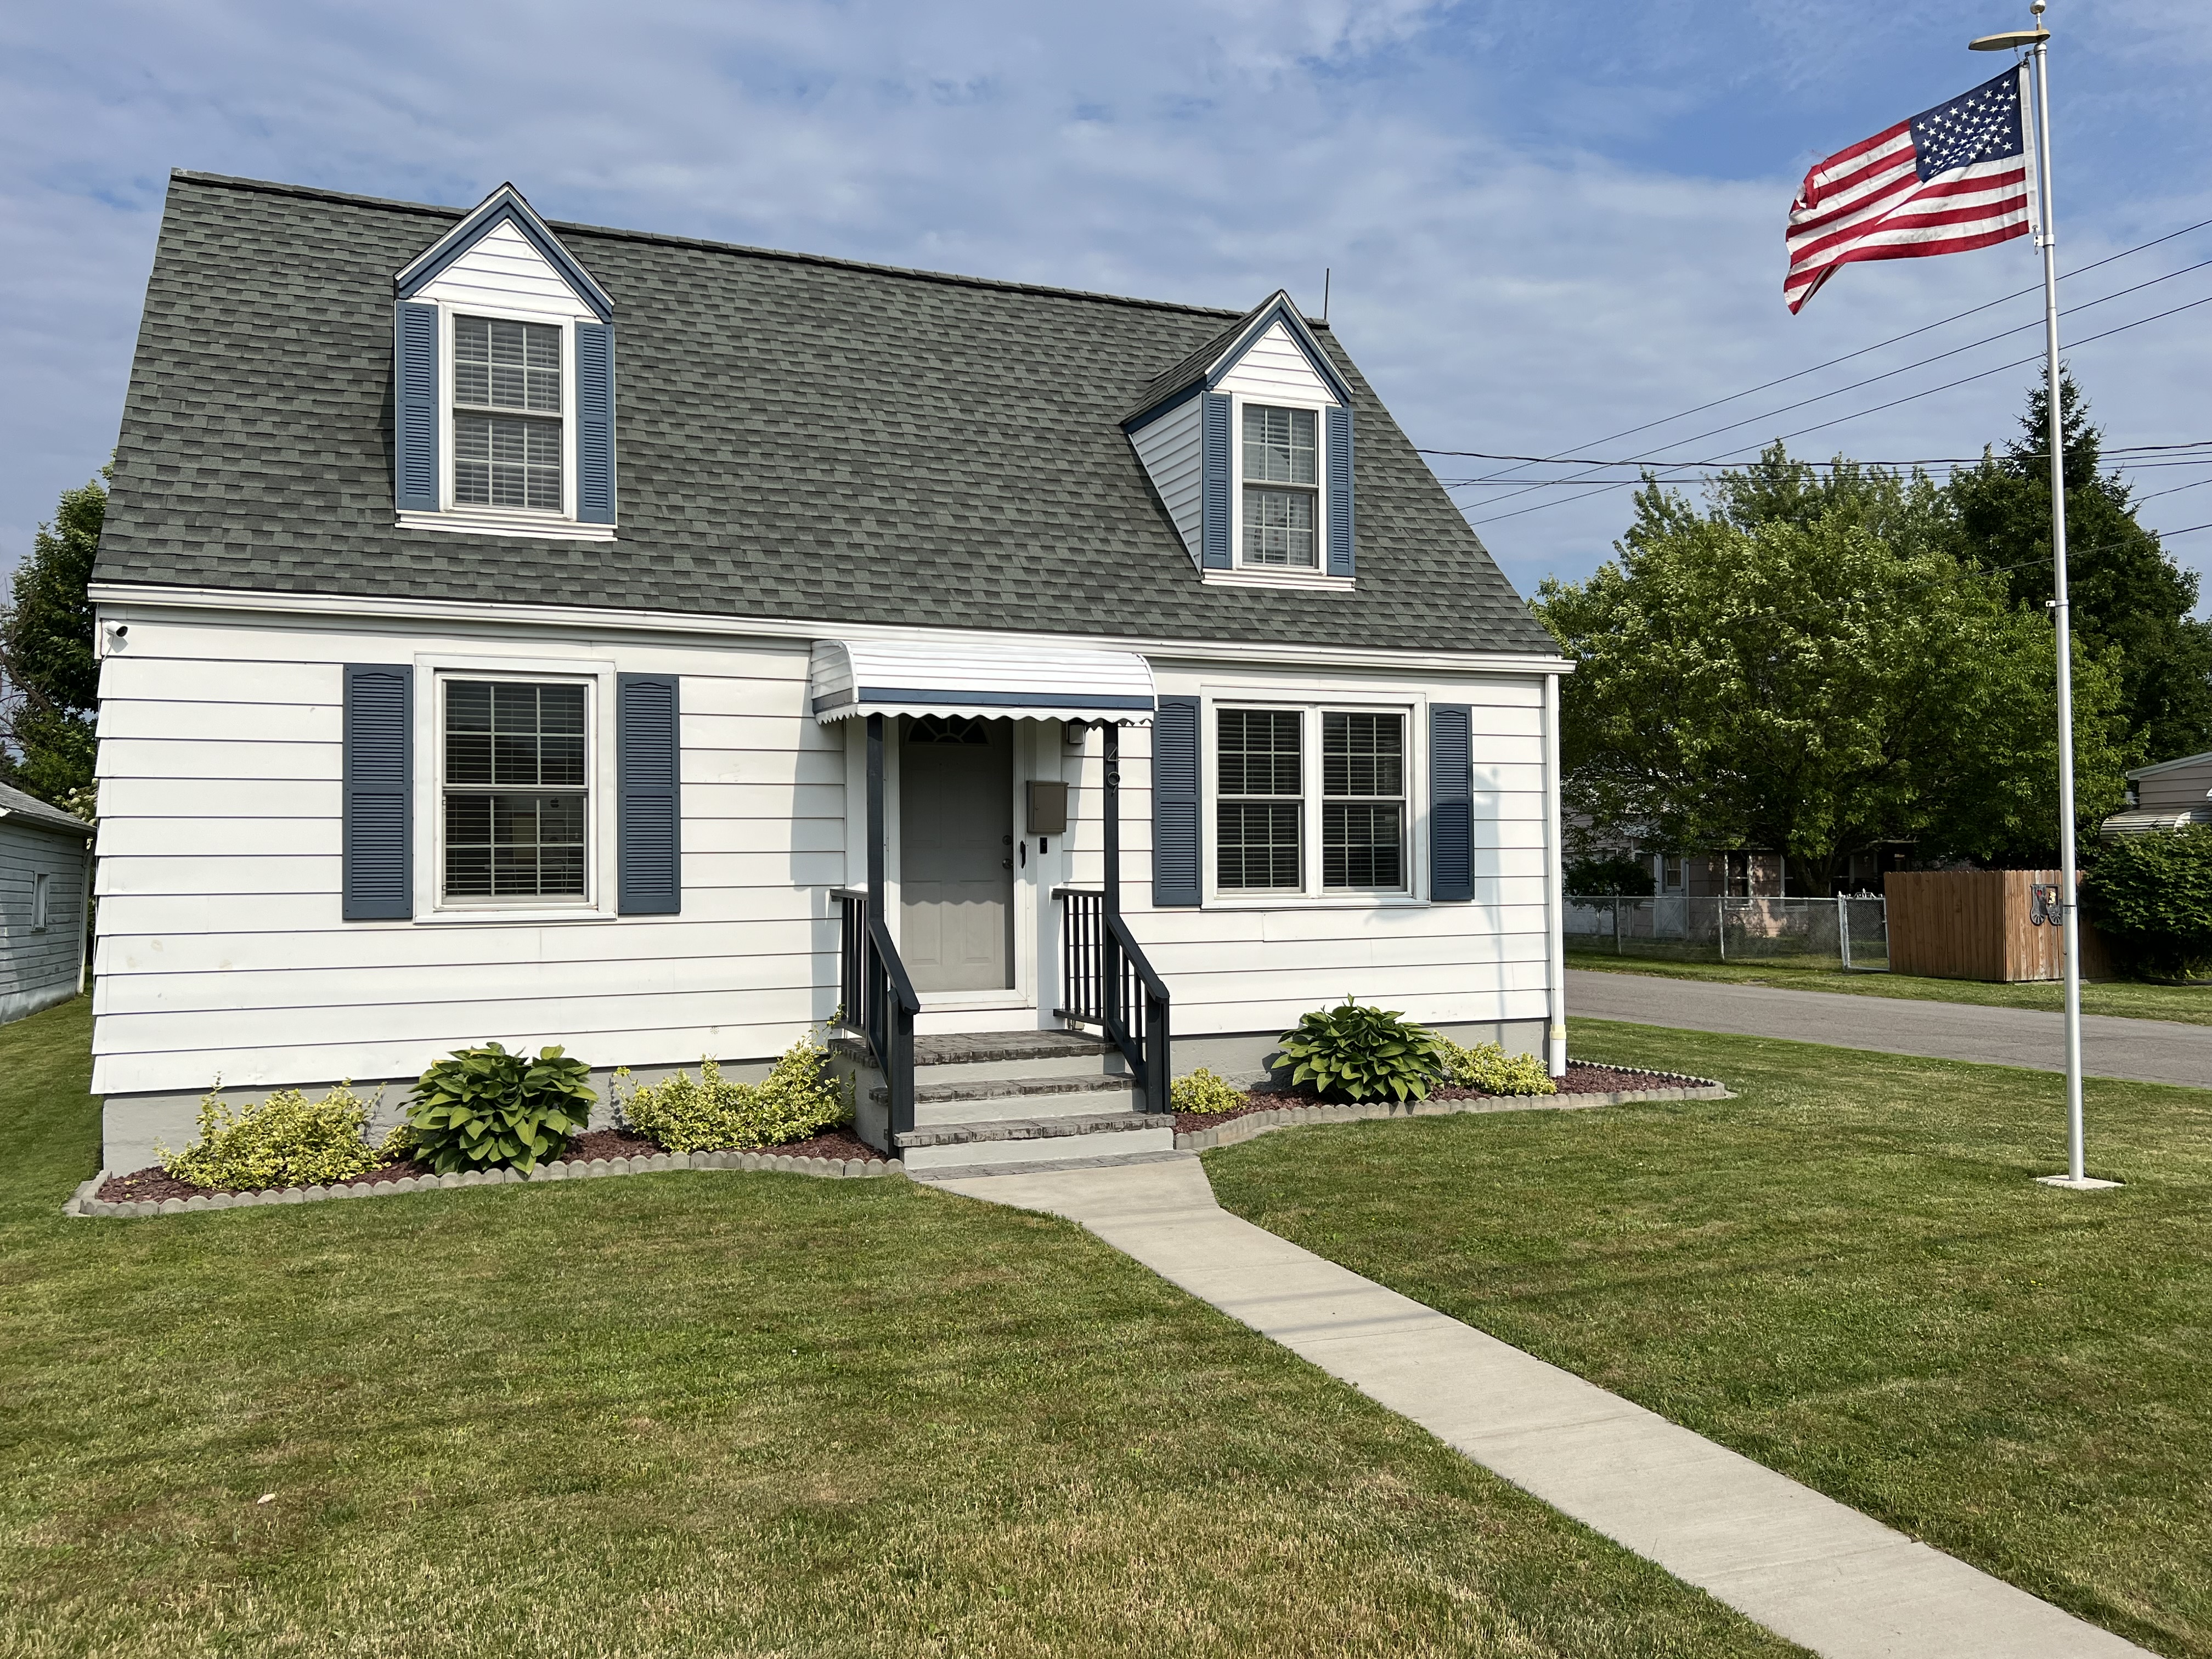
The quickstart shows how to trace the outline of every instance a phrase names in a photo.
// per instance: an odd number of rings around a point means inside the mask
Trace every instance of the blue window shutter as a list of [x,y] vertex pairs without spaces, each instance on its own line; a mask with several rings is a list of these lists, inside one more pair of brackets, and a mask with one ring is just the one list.
[[1334,406],[1328,410],[1326,425],[1328,546],[1327,574],[1348,577],[1355,574],[1353,545],[1353,427],[1351,410]]
[[619,910],[622,915],[673,915],[681,912],[679,678],[671,675],[617,675],[617,734]]
[[438,511],[440,504],[438,438],[440,422],[438,356],[438,308],[434,306],[404,301],[397,307],[394,392],[395,424],[395,499],[399,510]]
[[1231,429],[1231,398],[1227,395],[1208,392],[1203,398],[1202,443],[1202,565],[1207,568],[1230,568],[1233,562],[1231,544],[1233,450]]
[[1195,906],[1200,903],[1200,700],[1194,697],[1158,697],[1152,732],[1153,865],[1152,902],[1155,907]]
[[613,443],[613,328],[608,324],[580,323],[575,326],[578,515],[580,522],[612,525],[615,521],[615,486]]
[[411,854],[412,668],[405,665],[349,665],[343,668],[342,915],[344,920],[403,920],[413,915]]
[[1431,828],[1431,897],[1438,902],[1468,902],[1474,897],[1471,706],[1431,703],[1430,709]]

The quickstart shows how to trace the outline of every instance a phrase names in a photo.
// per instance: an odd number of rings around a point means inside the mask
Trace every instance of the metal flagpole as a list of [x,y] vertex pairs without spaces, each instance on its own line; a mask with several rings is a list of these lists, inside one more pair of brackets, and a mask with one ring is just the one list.
[[2037,1178],[2046,1184],[2077,1188],[2106,1188],[2118,1183],[2089,1179],[2086,1174],[2081,1034],[2079,903],[2076,848],[2070,643],[2070,607],[2068,581],[2061,386],[2047,54],[2050,34],[2041,21],[2048,0],[2032,0],[2035,28],[1984,37],[1970,43],[1972,50],[2028,48],[2033,68],[2038,220],[2036,241],[2043,258],[2045,310],[2047,438],[2051,477],[2057,720],[2058,726],[2060,890],[2069,1153],[2067,1174]]

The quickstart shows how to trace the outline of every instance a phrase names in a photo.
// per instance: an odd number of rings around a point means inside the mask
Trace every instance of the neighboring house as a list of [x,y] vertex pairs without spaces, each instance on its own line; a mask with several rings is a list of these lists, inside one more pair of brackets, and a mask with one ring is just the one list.
[[2100,838],[2110,841],[2124,836],[2212,823],[2212,751],[2186,757],[2127,772],[2131,799],[2128,809],[2104,819],[2100,827]]
[[96,1067],[112,1170],[186,1139],[203,1092],[406,1079],[458,1045],[561,1043],[604,1073],[723,1060],[745,1076],[840,1011],[855,1024],[861,1133],[923,1166],[1138,1154],[1167,1145],[1165,1077],[1200,1065],[1255,1078],[1297,1016],[1351,994],[1564,1065],[1554,746],[1560,658],[1334,337],[1279,293],[1243,314],[542,222],[509,186],[470,213],[181,173],[173,178],[129,390],[94,586],[103,661]]
[[84,930],[90,824],[10,787],[0,784],[0,1023],[15,1020],[76,995],[84,973]]

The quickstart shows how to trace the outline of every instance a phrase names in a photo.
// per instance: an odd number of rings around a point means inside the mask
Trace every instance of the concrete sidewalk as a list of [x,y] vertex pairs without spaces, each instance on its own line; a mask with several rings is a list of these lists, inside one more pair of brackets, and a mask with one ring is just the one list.
[[1476,1462],[1785,1638],[1833,1659],[2082,1659],[2145,1651],[1578,1378],[1293,1245],[1218,1208],[1197,1157],[1178,1153],[1152,1163],[944,1180],[935,1184],[970,1197],[1067,1217],[1174,1283],[1420,1425]]
[[[2064,1065],[2062,1020],[2057,1012],[1737,984],[1602,970],[1569,969],[1565,977],[1569,1015],[1778,1038],[1876,1051],[2059,1071]],[[2094,1076],[2201,1087],[2212,1086],[2212,1026],[2103,1016],[2082,1018],[2084,1072]]]

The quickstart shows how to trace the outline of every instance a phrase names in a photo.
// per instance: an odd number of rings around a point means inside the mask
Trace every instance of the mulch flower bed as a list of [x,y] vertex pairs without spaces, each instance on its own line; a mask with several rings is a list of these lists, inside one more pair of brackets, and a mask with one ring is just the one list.
[[[1674,1086],[1678,1080],[1656,1073],[1570,1061],[1565,1076],[1557,1080],[1557,1094],[1612,1093]],[[1222,1113],[1176,1113],[1176,1130],[1178,1134],[1197,1133],[1256,1112],[1327,1104],[1318,1095],[1307,1091],[1248,1091],[1243,1105]],[[1427,1098],[1438,1101],[1524,1098],[1539,1101],[1551,1097],[1541,1096],[1496,1096],[1478,1089],[1440,1085]]]
[[[160,1201],[267,1189],[197,1186],[174,1177],[157,1165],[109,1178],[94,1196],[105,1202]],[[560,1161],[579,1163],[657,1156],[665,1150],[656,1142],[622,1129],[592,1131],[572,1138]],[[835,1130],[802,1141],[753,1150],[783,1156],[847,1161],[880,1160],[884,1155],[847,1130]],[[410,1160],[382,1166],[333,1186],[375,1186],[433,1174],[428,1165]]]

